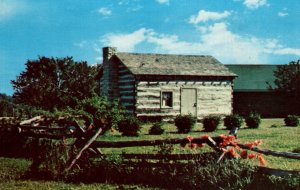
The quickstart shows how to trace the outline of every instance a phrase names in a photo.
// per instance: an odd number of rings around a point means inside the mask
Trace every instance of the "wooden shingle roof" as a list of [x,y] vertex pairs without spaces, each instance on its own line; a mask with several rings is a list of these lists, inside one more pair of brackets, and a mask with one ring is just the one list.
[[135,75],[173,75],[196,76],[227,76],[234,77],[237,76],[212,56],[183,55],[157,54],[150,54],[128,53],[123,53],[119,52],[115,54],[122,63]]

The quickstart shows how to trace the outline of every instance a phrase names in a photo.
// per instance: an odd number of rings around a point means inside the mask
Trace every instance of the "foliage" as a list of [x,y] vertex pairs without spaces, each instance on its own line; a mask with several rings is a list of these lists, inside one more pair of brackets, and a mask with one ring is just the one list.
[[28,60],[26,64],[26,69],[17,76],[16,80],[12,80],[11,82],[15,91],[13,96],[17,103],[23,103],[27,105],[32,106],[38,109],[52,110],[66,107],[66,106],[75,107],[78,101],[88,97],[94,96],[98,89],[98,84],[94,77],[98,71],[97,67],[90,66],[85,62],[75,62],[72,57],[60,58],[54,58],[40,57],[36,60]]
[[300,94],[300,60],[296,60],[298,61],[292,61],[288,64],[284,65],[278,65],[276,70],[274,72],[275,81],[274,82],[276,86],[275,89],[277,91],[282,92],[287,95],[287,99],[288,99],[287,103],[289,110],[289,114],[300,114],[299,108],[300,106],[300,100],[299,102]]
[[196,118],[190,114],[188,115],[180,115],[176,116],[175,121],[174,119],[175,125],[177,127],[178,133],[189,133],[195,124],[196,122]]
[[164,129],[162,129],[162,124],[161,122],[157,122],[153,124],[149,130],[149,134],[152,135],[160,135],[164,133]]
[[245,119],[246,125],[250,128],[258,128],[261,122],[261,118],[260,114],[256,113],[250,113]]
[[[94,96],[94,97],[83,99],[81,102],[80,100],[77,106],[76,105],[76,110],[67,110],[72,113],[75,114],[85,115],[90,121],[90,122],[99,127],[102,127],[104,131],[106,131],[111,128],[111,127],[116,128],[119,122],[120,121],[124,118],[125,110],[120,104],[118,101],[110,102],[105,98],[103,97]],[[103,127],[103,123],[105,124]]]
[[33,156],[32,164],[30,168],[30,173],[27,175],[32,175],[29,177],[38,177],[35,175],[42,175],[46,179],[62,179],[64,174],[65,167],[66,167],[68,162],[73,155],[73,151],[69,145],[68,147],[66,140],[61,140],[39,139],[33,139],[31,146],[31,153]]
[[217,115],[209,115],[211,116],[207,116],[203,118],[203,125],[204,131],[209,132],[215,131],[220,123],[221,117]]
[[287,126],[291,126],[295,127],[299,125],[299,117],[295,115],[288,115],[288,116],[284,118],[285,125]]
[[14,105],[12,99],[12,97],[0,93],[0,117],[12,117],[13,115],[14,109]]
[[300,93],[300,60],[296,60],[298,61],[291,61],[289,64],[285,65],[281,65],[277,66],[277,70],[273,72],[275,77],[276,78],[274,82],[277,87],[276,90],[286,92],[293,95],[297,97],[299,97]]
[[243,119],[240,115],[236,114],[231,114],[233,115],[229,115],[224,118],[224,126],[229,130],[233,129],[234,128],[240,128],[243,123]]
[[140,122],[136,117],[130,116],[132,117],[127,117],[118,122],[118,129],[122,134],[124,136],[138,136],[141,126]]

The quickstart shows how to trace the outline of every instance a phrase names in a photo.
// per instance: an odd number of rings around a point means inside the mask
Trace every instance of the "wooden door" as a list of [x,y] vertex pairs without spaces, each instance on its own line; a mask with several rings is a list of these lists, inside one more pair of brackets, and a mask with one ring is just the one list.
[[182,88],[181,91],[181,113],[182,115],[191,114],[194,116],[197,116],[197,89],[191,88]]

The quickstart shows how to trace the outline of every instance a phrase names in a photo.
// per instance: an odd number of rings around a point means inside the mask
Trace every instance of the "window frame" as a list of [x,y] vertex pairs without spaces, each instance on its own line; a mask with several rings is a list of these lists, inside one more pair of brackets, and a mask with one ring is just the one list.
[[[174,95],[173,91],[169,91],[165,90],[167,91],[161,91],[160,96],[160,107],[163,109],[173,109],[174,105],[174,97],[173,93]],[[171,95],[171,106],[164,106],[163,103],[163,94],[166,93],[170,93]]]

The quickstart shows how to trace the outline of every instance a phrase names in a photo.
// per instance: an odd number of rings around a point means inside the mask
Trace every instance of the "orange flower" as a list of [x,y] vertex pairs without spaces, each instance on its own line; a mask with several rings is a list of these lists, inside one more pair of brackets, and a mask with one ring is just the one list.
[[249,153],[251,154],[248,154],[248,158],[251,159],[256,158],[257,155],[253,153]]
[[191,142],[193,138],[192,136],[188,136],[186,137],[189,142]]
[[245,150],[243,150],[240,154],[241,158],[246,159],[248,156],[248,152]]
[[199,138],[204,139],[208,139],[209,137],[210,136],[206,134],[204,135],[203,135]]
[[232,147],[228,149],[228,151],[232,157],[237,157],[237,155],[234,148]]
[[255,140],[254,143],[255,146],[261,145],[262,143],[262,141],[260,140]]
[[260,153],[258,156],[259,161],[261,166],[266,166],[267,162],[266,161]]

